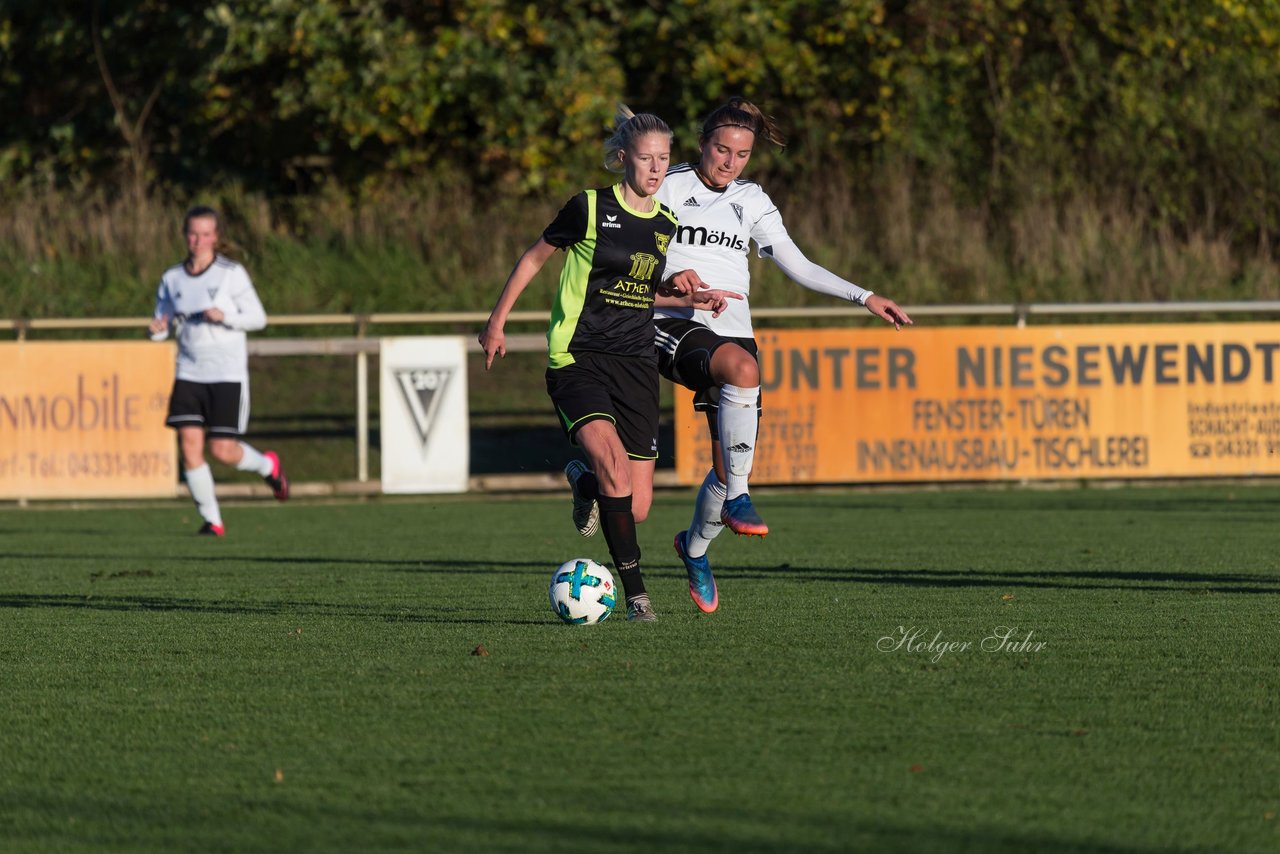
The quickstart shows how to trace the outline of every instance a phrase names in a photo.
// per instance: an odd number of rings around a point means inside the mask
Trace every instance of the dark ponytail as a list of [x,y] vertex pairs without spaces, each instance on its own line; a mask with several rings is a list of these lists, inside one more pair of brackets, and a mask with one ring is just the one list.
[[702,124],[700,131],[700,142],[705,142],[715,130],[724,127],[736,127],[751,131],[757,139],[763,139],[781,148],[785,146],[786,140],[774,119],[766,115],[755,105],[746,98],[735,96],[709,114]]

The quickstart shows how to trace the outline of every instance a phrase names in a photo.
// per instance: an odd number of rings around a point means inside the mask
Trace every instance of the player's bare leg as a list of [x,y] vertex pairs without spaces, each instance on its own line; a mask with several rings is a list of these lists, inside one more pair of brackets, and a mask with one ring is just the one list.
[[[575,440],[585,453],[590,468],[596,475],[601,526],[628,603],[628,620],[647,622],[657,620],[645,587],[640,565],[641,554],[636,535],[636,517],[633,513],[633,470],[638,480],[643,480],[645,469],[634,467],[612,422],[598,418],[580,427],[575,434]],[[652,462],[648,469],[650,481],[646,491],[642,482],[641,513],[647,515],[652,493]]]

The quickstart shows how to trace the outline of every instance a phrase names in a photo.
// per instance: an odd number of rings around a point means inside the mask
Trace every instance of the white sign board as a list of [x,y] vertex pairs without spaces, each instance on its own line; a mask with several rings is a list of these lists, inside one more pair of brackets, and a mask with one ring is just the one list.
[[380,344],[381,481],[383,493],[419,493],[466,492],[469,484],[469,427],[465,340],[460,336],[382,338]]

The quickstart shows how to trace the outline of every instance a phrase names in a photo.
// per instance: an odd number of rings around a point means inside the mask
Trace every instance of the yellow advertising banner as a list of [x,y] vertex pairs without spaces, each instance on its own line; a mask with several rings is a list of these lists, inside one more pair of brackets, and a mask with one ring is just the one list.
[[176,495],[177,471],[176,446],[172,433],[164,424],[174,373],[174,344],[146,342],[0,342],[0,498],[161,497]]
[[[772,331],[759,334],[763,411],[752,479],[754,483],[882,482],[1280,475],[1280,323],[1133,325],[1024,328],[965,328]],[[692,393],[676,388],[676,466],[681,483],[700,483],[711,464],[706,418],[692,411]]]

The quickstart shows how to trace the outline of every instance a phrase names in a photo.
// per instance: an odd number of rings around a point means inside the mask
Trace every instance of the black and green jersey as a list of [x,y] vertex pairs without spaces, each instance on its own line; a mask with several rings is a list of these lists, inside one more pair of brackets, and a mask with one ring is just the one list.
[[601,352],[655,359],[653,307],[657,286],[663,277],[667,248],[678,222],[672,210],[658,202],[649,213],[636,212],[623,202],[621,184],[608,188],[585,190],[571,199],[541,235],[548,244],[568,251],[554,304],[548,336],[549,362],[553,369],[573,364],[575,353]]

